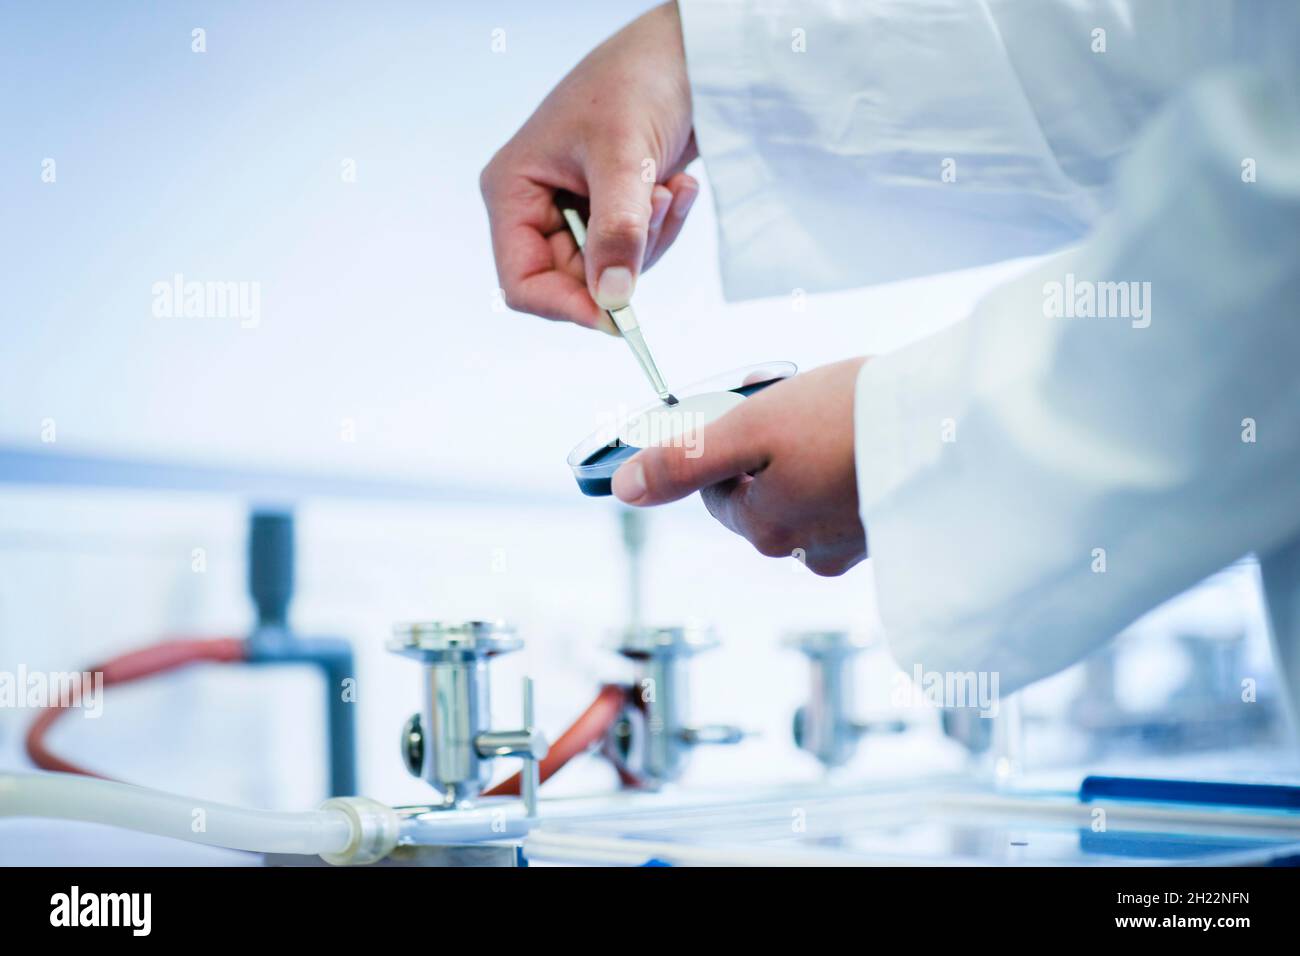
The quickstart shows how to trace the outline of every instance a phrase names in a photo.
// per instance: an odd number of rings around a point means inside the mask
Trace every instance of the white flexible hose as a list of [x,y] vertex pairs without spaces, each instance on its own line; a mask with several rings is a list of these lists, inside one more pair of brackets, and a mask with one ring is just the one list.
[[302,812],[280,812],[240,808],[80,775],[54,773],[48,774],[0,774],[0,817],[30,817],[76,820],[104,824],[208,845],[259,852],[315,855],[343,853],[353,843],[353,824],[346,813],[336,808]]

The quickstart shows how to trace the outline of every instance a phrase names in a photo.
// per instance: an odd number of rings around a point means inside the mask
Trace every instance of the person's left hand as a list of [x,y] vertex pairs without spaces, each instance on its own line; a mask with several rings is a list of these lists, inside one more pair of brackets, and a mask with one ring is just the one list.
[[853,406],[857,373],[866,358],[855,358],[819,368],[766,388],[698,432],[690,447],[655,447],[641,451],[621,467],[613,478],[613,492],[625,503],[640,506],[668,503],[700,490],[709,512],[727,527],[749,540],[761,554],[774,557],[796,556],[818,575],[840,575],[866,557],[866,537],[859,516],[854,450]]

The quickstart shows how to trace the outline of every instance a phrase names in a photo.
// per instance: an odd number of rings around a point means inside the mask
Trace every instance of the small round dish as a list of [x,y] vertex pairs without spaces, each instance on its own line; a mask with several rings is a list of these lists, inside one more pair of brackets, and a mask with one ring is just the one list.
[[[593,497],[610,496],[612,476],[623,463],[649,444],[679,444],[688,446],[698,437],[691,428],[683,430],[680,421],[673,423],[671,431],[665,431],[660,441],[637,439],[637,433],[652,439],[657,428],[648,426],[672,419],[662,415],[663,405],[656,401],[612,421],[598,429],[573,448],[567,460],[582,493]],[[794,363],[778,361],[737,368],[692,384],[675,393],[685,406],[688,399],[713,393],[728,392],[747,397],[779,381],[793,376],[798,371]],[[637,440],[637,444],[630,443],[619,436]],[[698,428],[708,423],[701,421]]]

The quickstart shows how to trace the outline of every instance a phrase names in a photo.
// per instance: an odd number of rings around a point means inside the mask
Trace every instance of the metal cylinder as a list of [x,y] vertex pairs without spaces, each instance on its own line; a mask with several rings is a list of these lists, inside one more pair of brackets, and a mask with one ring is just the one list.
[[797,746],[811,753],[826,767],[840,767],[852,757],[857,747],[859,734],[853,717],[854,709],[853,678],[850,669],[852,659],[865,648],[866,644],[844,631],[812,631],[791,635],[786,641],[786,645],[805,653],[810,663],[809,701],[796,712],[794,734]]
[[676,779],[682,771],[691,745],[687,738],[685,713],[688,697],[685,661],[694,654],[716,646],[717,641],[710,629],[691,627],[645,627],[628,630],[618,648],[620,653],[634,662],[635,667],[633,692],[645,723],[637,769],[638,774],[656,782]]
[[487,785],[491,772],[491,765],[481,757],[474,743],[480,728],[488,728],[490,720],[490,690],[485,659],[429,664],[425,670],[424,694],[421,723],[424,733],[424,743],[421,776],[452,802],[459,802],[477,795]]

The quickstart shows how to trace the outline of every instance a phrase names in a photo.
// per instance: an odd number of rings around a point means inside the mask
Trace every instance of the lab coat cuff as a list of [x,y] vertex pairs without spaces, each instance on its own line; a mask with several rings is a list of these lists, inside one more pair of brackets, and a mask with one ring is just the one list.
[[966,380],[963,370],[967,322],[962,322],[941,334],[923,339],[896,352],[867,360],[858,374],[855,395],[855,457],[860,515],[870,541],[874,519],[880,516],[895,493],[925,469],[937,465],[946,445],[956,441],[956,427],[969,398],[955,385]]
[[[944,631],[943,601],[935,601],[929,592],[936,569],[943,567],[945,555],[934,552],[934,522],[943,522],[954,501],[945,473],[951,470],[958,425],[968,413],[972,401],[968,388],[970,318],[938,334],[919,341],[896,352],[867,360],[858,374],[854,400],[855,460],[860,512],[877,589],[876,606],[890,653],[898,667],[910,675],[918,665],[927,670],[970,670],[977,664],[989,670],[983,650]],[[917,515],[932,512],[931,527],[917,527]],[[954,534],[961,535],[961,526],[951,526]]]

